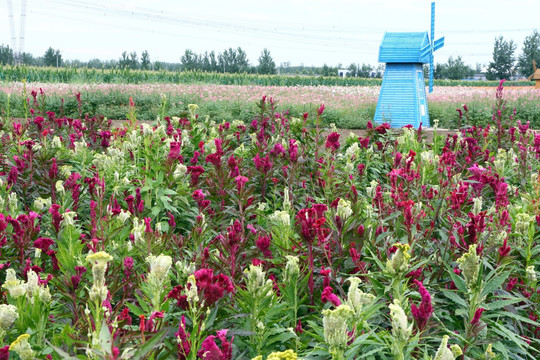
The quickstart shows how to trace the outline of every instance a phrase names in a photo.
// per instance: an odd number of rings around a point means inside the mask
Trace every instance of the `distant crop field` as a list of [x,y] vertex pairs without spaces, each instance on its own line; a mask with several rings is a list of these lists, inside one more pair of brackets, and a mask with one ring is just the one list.
[[[9,115],[21,117],[23,95],[25,91],[31,107],[43,106],[42,102],[58,114],[62,113],[70,118],[78,115],[78,104],[74,95],[80,93],[83,100],[82,112],[92,115],[103,115],[111,119],[125,119],[128,110],[130,97],[135,102],[139,120],[156,120],[163,108],[177,115],[187,110],[187,105],[191,103],[199,105],[201,114],[213,116],[227,120],[250,120],[256,110],[255,103],[265,96],[278,100],[278,110],[289,111],[291,115],[299,117],[305,112],[313,112],[321,103],[327,106],[325,121],[342,128],[364,128],[366,123],[373,118],[380,86],[273,86],[249,85],[182,84],[85,84],[0,82],[0,112],[6,115],[9,95]],[[469,120],[483,125],[491,119],[492,111],[491,107],[495,96],[495,87],[434,86],[434,92],[428,95],[430,119],[440,119],[440,126],[453,127],[458,115],[456,109],[466,104],[470,110]],[[531,87],[505,87],[505,97],[508,107],[516,109],[517,119],[528,121],[537,129],[540,125],[540,92]],[[35,102],[31,92],[36,94]]]

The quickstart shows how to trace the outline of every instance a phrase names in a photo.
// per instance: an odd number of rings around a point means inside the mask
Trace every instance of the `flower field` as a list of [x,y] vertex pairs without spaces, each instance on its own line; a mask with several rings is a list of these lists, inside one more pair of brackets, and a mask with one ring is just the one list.
[[[254,105],[264,94],[279,100],[281,109],[288,109],[293,116],[298,117],[305,112],[315,112],[321,103],[327,104],[325,120],[326,124],[335,123],[338,128],[364,128],[369,120],[373,119],[380,86],[271,86],[192,84],[88,84],[84,85],[72,84],[28,83],[17,82],[0,84],[0,111],[7,112],[9,95],[9,104],[11,115],[17,117],[24,117],[24,99],[30,98],[32,108],[40,107],[70,117],[79,116],[79,104],[74,94],[80,93],[83,100],[81,114],[102,115],[112,119],[124,119],[129,109],[129,97],[133,99],[137,106],[138,118],[144,120],[154,120],[159,116],[163,117],[163,111],[172,114],[187,113],[187,104],[198,103],[201,116],[209,115],[213,118],[230,121],[237,120],[250,121],[257,111]],[[467,104],[470,110],[469,118],[472,123],[484,126],[491,118],[495,88],[435,86],[434,92],[428,95],[430,115],[431,119],[440,119],[440,127],[453,128],[457,127],[457,114],[455,109]],[[540,92],[531,87],[509,87],[507,91],[507,98],[516,110],[521,121],[530,121],[533,128],[540,128]],[[33,99],[29,94],[35,94]],[[166,103],[162,104],[165,96]]]
[[[259,88],[234,88],[238,101],[257,101],[257,108],[249,122],[200,115],[198,105],[186,104],[186,113],[178,118],[163,105],[157,126],[137,125],[137,103],[129,98],[126,110],[128,121],[124,128],[114,129],[101,117],[63,117],[47,108],[45,95],[29,95],[26,103],[27,120],[19,122],[3,116],[0,129],[0,359],[272,359],[536,359],[540,357],[540,288],[537,280],[540,263],[540,137],[508,105],[502,95],[512,98],[516,93],[502,89],[502,82],[492,99],[493,111],[489,126],[468,126],[445,138],[435,134],[432,144],[424,142],[421,129],[404,129],[399,137],[388,131],[389,125],[367,123],[367,137],[321,136],[328,108],[361,98],[359,94],[326,92],[315,100],[327,104],[297,116],[280,108],[273,96],[285,104],[292,93],[259,94]],[[218,87],[190,87],[205,96],[222,96]],[[76,92],[77,110],[82,115],[85,97],[69,86],[64,93]]]

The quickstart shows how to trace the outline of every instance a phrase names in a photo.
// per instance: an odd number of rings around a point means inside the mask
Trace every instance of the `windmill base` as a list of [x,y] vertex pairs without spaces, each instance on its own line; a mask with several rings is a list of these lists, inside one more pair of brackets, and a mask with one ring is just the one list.
[[376,109],[374,121],[378,123],[388,122],[394,128],[399,128],[409,124],[417,128],[422,124],[423,127],[429,127],[430,125],[427,99],[423,71],[422,63],[387,63]]

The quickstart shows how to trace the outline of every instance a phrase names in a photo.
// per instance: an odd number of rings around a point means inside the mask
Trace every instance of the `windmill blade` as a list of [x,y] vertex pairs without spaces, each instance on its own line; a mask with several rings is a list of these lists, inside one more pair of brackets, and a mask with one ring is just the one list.
[[441,37],[434,42],[434,46],[433,51],[435,51],[443,47],[444,46],[444,42],[445,38],[443,37]]
[[433,52],[434,50],[434,43],[435,21],[435,2],[431,2],[431,17],[430,50],[430,54],[429,83],[429,93],[433,93],[433,78],[434,68],[433,70],[434,64]]
[[431,44],[428,44],[421,48],[420,53],[420,57],[421,61],[426,62],[428,62],[429,58],[429,57],[431,54]]

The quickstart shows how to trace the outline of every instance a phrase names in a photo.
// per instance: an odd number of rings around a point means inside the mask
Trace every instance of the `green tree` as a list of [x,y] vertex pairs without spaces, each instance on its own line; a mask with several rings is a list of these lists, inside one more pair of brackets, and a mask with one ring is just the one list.
[[0,45],[0,63],[1,65],[5,65],[10,64],[8,65],[13,65],[14,59],[13,49],[11,49],[8,45],[4,46],[5,45]]
[[455,80],[464,79],[470,77],[474,74],[474,69],[470,66],[465,64],[460,55],[455,59],[450,55],[446,64],[437,64],[434,69],[434,78],[443,79],[451,79]]
[[257,72],[260,74],[276,74],[277,70],[276,69],[276,65],[269,51],[265,48],[262,52],[258,60],[259,60],[259,64],[257,68]]
[[150,69],[150,65],[151,63],[149,54],[147,50],[144,50],[141,55],[141,68],[142,70],[146,70]]
[[129,56],[128,55],[127,51],[123,51],[121,55],[121,57],[118,62],[119,67],[122,68],[128,68],[130,64]]
[[185,71],[190,71],[199,70],[199,66],[200,60],[199,55],[198,55],[191,50],[190,49],[186,49],[184,54],[181,58],[182,68]]
[[514,64],[515,60],[514,55],[517,45],[512,40],[506,41],[504,40],[503,35],[495,39],[493,54],[493,61],[489,63],[488,69],[486,75],[487,80],[507,79],[514,74]]
[[43,60],[45,66],[58,67],[62,65],[62,57],[59,50],[55,50],[51,48],[53,47],[49,47],[46,51],[44,55]]
[[211,51],[210,53],[206,52],[205,52],[204,56],[202,56],[201,64],[201,68],[203,71],[210,72],[215,72],[219,71],[219,67],[215,52]]
[[130,69],[138,69],[139,66],[137,53],[134,51],[130,53],[129,65]]
[[518,59],[517,66],[516,66],[520,74],[526,77],[530,76],[533,72],[533,65],[532,63],[535,59],[537,66],[540,66],[540,33],[535,29],[532,34],[525,38],[523,45],[522,52]]

